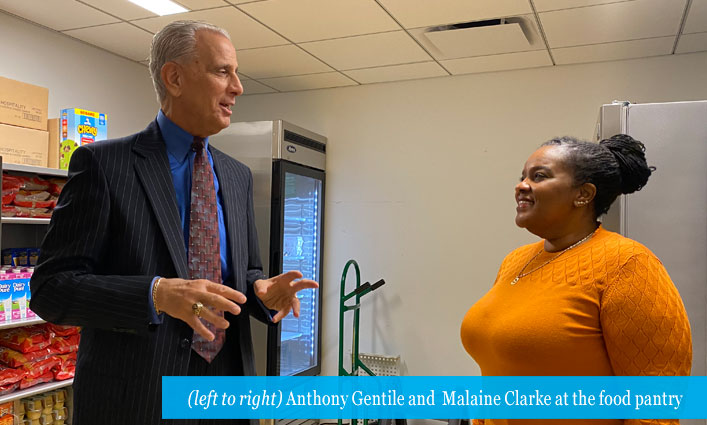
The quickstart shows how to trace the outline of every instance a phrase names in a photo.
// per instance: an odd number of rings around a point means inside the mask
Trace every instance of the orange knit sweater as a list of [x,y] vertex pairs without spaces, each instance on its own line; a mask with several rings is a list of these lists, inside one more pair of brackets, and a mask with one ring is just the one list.
[[[662,264],[654,254],[641,244],[600,227],[589,240],[521,279],[514,285],[510,284],[527,262],[543,248],[544,241],[521,247],[510,253],[503,261],[492,289],[466,312],[461,329],[461,338],[466,351],[477,361],[483,375],[539,375],[599,376],[620,375],[690,375],[692,350],[689,322],[680,296]],[[475,420],[474,424],[514,425],[545,423],[580,424],[678,424],[678,420],[563,420],[559,421],[503,420]],[[558,254],[544,251],[525,268],[525,272],[531,271]]]

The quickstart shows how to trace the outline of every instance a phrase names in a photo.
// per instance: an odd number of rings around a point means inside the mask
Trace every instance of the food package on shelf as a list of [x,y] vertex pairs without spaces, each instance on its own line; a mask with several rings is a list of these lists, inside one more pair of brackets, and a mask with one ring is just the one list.
[[6,347],[0,347],[0,363],[8,367],[15,368],[21,367],[23,364],[40,361],[61,353],[58,353],[57,350],[50,346],[50,347],[27,353],[23,353]]
[[23,353],[27,353],[40,350],[51,346],[51,335],[43,325],[34,325],[6,330],[0,332],[0,346],[7,347]]
[[20,382],[20,389],[24,389],[40,384],[50,382],[54,380],[54,373],[50,370],[35,378],[25,377]]

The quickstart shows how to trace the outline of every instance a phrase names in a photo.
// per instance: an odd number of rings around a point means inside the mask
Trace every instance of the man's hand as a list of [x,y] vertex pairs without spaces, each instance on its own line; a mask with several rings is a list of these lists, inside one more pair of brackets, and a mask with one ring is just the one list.
[[171,279],[162,278],[155,295],[155,300],[161,311],[186,323],[207,340],[211,341],[215,337],[194,313],[192,307],[194,303],[201,302],[204,306],[201,312],[201,319],[208,321],[218,328],[225,329],[229,326],[229,322],[207,306],[217,311],[227,311],[235,315],[240,314],[241,308],[238,304],[246,303],[246,296],[240,292],[225,285],[216,283],[206,280],[186,280],[177,278]]
[[286,317],[292,310],[295,317],[299,317],[300,307],[300,303],[296,296],[297,292],[303,289],[318,288],[319,284],[313,280],[305,279],[295,281],[295,279],[300,279],[303,275],[298,271],[289,271],[289,272],[264,280],[258,280],[254,282],[255,294],[263,303],[269,309],[279,311],[273,318],[273,322],[276,323]]

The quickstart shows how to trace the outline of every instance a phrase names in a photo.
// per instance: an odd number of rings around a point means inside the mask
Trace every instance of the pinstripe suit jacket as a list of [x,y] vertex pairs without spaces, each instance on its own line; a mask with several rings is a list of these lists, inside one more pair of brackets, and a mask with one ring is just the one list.
[[[149,289],[154,276],[188,278],[188,268],[181,223],[165,145],[157,124],[154,120],[144,131],[128,137],[90,144],[75,151],[70,164],[69,179],[61,195],[42,245],[39,263],[31,281],[31,309],[48,322],[83,326],[74,385],[75,425],[120,424],[158,424],[161,416],[161,375],[187,375],[193,330],[183,322],[165,315],[161,325],[150,325]],[[239,343],[245,375],[255,375],[248,313],[267,322],[265,311],[256,302],[252,283],[263,276],[258,250],[252,203],[252,175],[247,166],[210,147],[220,185],[234,280],[230,285],[247,295],[249,300],[240,316],[232,316],[226,343]]]

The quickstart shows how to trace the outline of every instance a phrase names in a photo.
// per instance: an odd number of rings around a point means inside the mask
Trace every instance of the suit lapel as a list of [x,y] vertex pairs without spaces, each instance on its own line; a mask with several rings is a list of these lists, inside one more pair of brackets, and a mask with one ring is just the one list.
[[214,164],[214,170],[218,179],[223,203],[223,211],[231,257],[231,266],[235,284],[238,285],[238,263],[234,260],[239,257],[239,245],[237,242],[241,236],[237,223],[238,217],[238,210],[236,206],[238,201],[236,184],[228,172],[228,165],[222,155],[226,155],[219,151],[210,147]]
[[153,121],[144,132],[139,134],[133,149],[137,156],[135,163],[135,169],[149,200],[166,243],[179,278],[188,279],[188,273],[186,253],[176,197],[168,159],[165,146],[156,121]]

